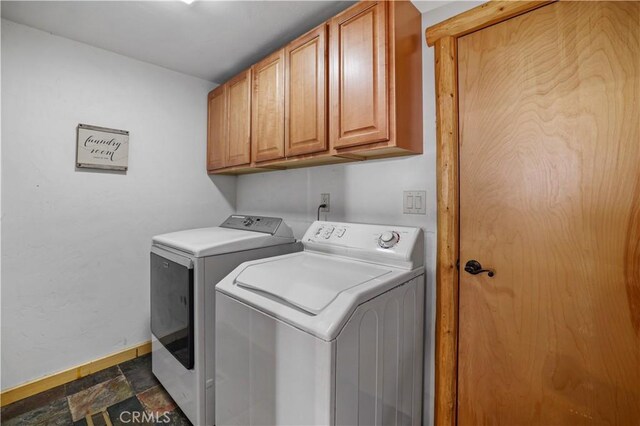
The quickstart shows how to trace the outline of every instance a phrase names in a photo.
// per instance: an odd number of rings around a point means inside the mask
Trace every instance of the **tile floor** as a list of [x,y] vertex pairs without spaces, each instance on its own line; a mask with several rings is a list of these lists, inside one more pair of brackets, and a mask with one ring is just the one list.
[[[0,425],[5,426],[64,426],[69,425],[96,426],[111,425],[115,426],[130,425],[183,425],[187,426],[191,424],[152,374],[150,354],[140,357],[11,404],[2,408],[0,414]],[[150,415],[155,415],[156,422],[148,419]],[[141,413],[147,413],[146,419]]]

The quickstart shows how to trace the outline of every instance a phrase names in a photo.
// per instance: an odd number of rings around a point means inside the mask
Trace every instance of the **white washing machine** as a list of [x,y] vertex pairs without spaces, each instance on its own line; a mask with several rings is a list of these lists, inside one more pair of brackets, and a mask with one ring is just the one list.
[[300,251],[303,245],[296,243],[291,230],[280,218],[254,216],[232,215],[219,227],[186,230],[153,237],[151,252],[151,284],[152,371],[180,408],[194,425],[213,425],[215,417],[215,361],[214,357],[215,329],[215,284],[242,262]]
[[318,221],[310,227],[303,238],[304,251],[277,257],[243,263],[216,285],[216,426],[239,425],[421,425],[422,410],[424,299],[424,238],[420,228],[325,222]]

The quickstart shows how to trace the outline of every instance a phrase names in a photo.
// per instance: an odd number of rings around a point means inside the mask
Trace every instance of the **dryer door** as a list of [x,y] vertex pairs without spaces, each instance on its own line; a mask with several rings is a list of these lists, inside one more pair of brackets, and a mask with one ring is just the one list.
[[193,369],[194,363],[194,272],[192,259],[154,248],[151,253],[151,275],[151,330],[154,335],[175,357],[186,369]]

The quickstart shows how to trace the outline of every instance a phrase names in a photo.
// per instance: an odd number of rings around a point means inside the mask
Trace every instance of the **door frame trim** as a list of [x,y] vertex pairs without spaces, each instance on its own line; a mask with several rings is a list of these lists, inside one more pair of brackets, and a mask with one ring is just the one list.
[[458,257],[459,253],[459,188],[458,115],[458,75],[457,38],[552,3],[557,0],[539,0],[535,1],[491,1],[425,29],[426,45],[435,47],[436,132],[437,214],[436,305],[435,344],[435,425],[457,425],[457,412],[459,293]]

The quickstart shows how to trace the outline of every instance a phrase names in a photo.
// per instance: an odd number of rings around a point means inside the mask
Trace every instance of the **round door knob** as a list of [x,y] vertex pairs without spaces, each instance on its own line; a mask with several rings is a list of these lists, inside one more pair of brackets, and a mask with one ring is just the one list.
[[399,240],[399,236],[396,232],[386,231],[381,234],[378,240],[378,243],[380,247],[385,248],[390,248],[394,246],[398,241]]

